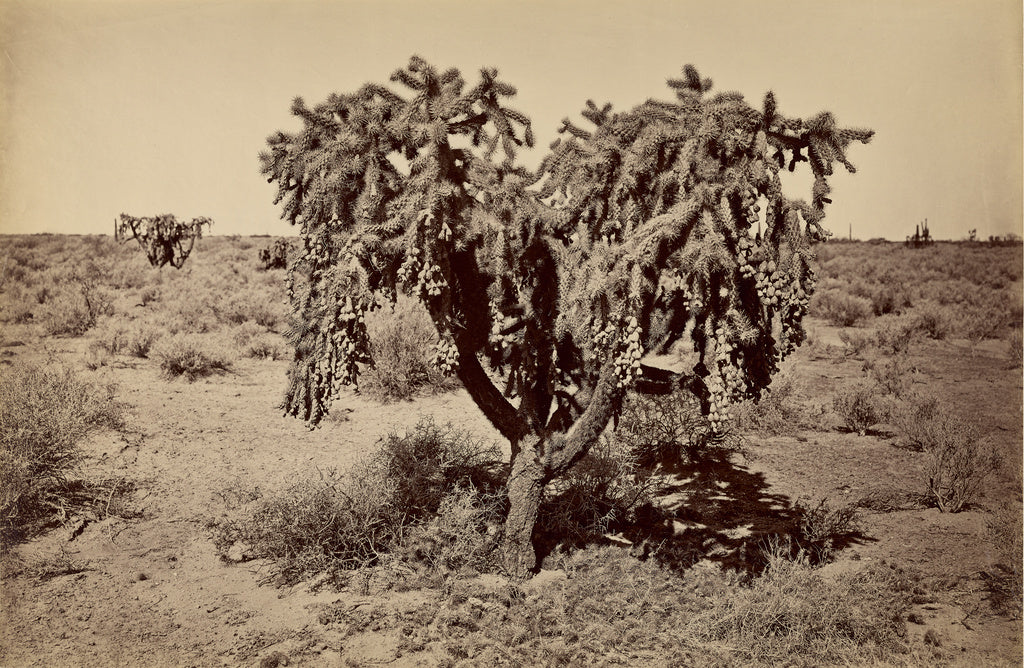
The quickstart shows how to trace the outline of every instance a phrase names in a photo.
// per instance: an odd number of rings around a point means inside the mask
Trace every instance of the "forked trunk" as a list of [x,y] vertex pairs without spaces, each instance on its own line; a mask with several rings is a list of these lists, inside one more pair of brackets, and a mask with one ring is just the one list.
[[506,569],[513,577],[527,578],[537,565],[537,557],[532,540],[543,490],[546,483],[544,469],[537,459],[535,448],[526,447],[513,458],[511,473],[508,483],[508,495],[510,506],[505,526],[505,543],[503,549],[503,557]]

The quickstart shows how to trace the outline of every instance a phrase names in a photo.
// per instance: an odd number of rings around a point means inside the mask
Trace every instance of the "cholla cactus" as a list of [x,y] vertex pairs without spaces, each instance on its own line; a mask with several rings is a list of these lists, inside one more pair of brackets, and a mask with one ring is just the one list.
[[205,217],[196,218],[187,223],[177,220],[172,214],[163,214],[153,217],[135,217],[122,213],[115,223],[115,239],[120,242],[134,238],[144,250],[151,265],[157,267],[161,267],[169,263],[176,268],[181,268],[193,249],[195,240],[201,238],[203,226],[212,226],[213,221]]
[[[514,571],[533,566],[530,539],[542,486],[564,473],[585,454],[620,407],[625,391],[691,389],[715,429],[727,423],[731,402],[760,395],[783,357],[803,341],[802,319],[814,284],[810,244],[828,236],[821,226],[834,162],[854,171],[845,154],[851,142],[868,142],[872,131],[841,129],[827,112],[806,120],[782,116],[771,92],[757,109],[736,93],[710,94],[711,84],[688,65],[681,79],[669,81],[675,100],[646,102],[624,113],[589,102],[583,112],[588,128],[563,120],[561,136],[535,173],[515,165],[517,149],[534,143],[529,119],[505,103],[517,91],[487,68],[470,87],[457,69],[440,71],[416,57],[391,76],[403,92],[373,83],[310,108],[297,99],[291,110],[303,123],[302,132],[274,134],[261,158],[262,171],[277,187],[284,218],[300,228],[304,250],[291,268],[294,358],[286,412],[315,424],[326,412],[338,383],[355,382],[360,363],[367,363],[363,319],[338,317],[339,302],[358,315],[403,291],[423,300],[442,339],[436,360],[458,375],[472,399],[513,446],[507,554]],[[666,351],[684,336],[701,359],[691,373],[672,376],[644,368],[644,354]],[[814,178],[809,202],[785,197],[778,173],[806,161]]]

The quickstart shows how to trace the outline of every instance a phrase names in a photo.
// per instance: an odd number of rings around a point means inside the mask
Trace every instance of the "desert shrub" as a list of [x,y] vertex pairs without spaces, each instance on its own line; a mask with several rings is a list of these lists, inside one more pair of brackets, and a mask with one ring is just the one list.
[[184,376],[190,381],[220,371],[228,371],[232,362],[231,357],[218,342],[207,337],[190,334],[176,334],[159,339],[150,351],[150,357],[156,361],[161,369],[168,378]]
[[811,563],[818,564],[832,560],[836,546],[836,542],[859,532],[859,517],[856,507],[850,505],[832,506],[826,498],[822,498],[816,503],[808,499],[799,498],[794,505],[794,511],[798,519],[797,532],[797,544],[808,556]]
[[84,265],[65,272],[55,272],[50,279],[53,282],[38,288],[36,298],[40,305],[34,319],[40,323],[47,334],[53,336],[80,336],[96,324],[99,318],[113,313],[112,298],[106,287],[101,284],[103,270],[93,262],[88,262]]
[[810,301],[809,313],[813,316],[825,319],[835,326],[844,327],[852,326],[870,317],[873,313],[871,302],[866,299],[852,295],[837,289],[827,289],[817,291]]
[[435,573],[469,570],[479,572],[495,571],[500,565],[498,549],[502,538],[501,528],[507,509],[506,497],[500,492],[482,492],[471,485],[459,485],[441,500],[435,516],[427,522],[413,526],[403,541],[402,549],[407,559],[423,563]]
[[914,451],[921,452],[934,441],[933,428],[941,413],[941,407],[939,401],[935,397],[914,395],[907,398],[894,413],[894,420],[902,435],[903,446]]
[[934,302],[928,302],[917,307],[913,310],[912,315],[916,322],[916,328],[929,338],[936,340],[943,340],[950,334],[952,327],[950,315],[946,308]]
[[890,277],[882,277],[890,279],[877,282],[854,281],[850,287],[850,294],[869,300],[874,316],[900,312],[911,304],[911,300],[904,286]]
[[0,305],[0,316],[2,316],[3,321],[14,324],[23,324],[33,320],[35,308],[33,304],[25,300],[14,297],[4,304]]
[[244,356],[249,358],[269,360],[280,360],[289,357],[289,349],[280,339],[272,334],[264,332],[250,339],[243,352]]
[[[547,546],[579,547],[589,543],[602,541],[605,534],[614,533],[635,522],[638,512],[652,509],[659,486],[658,478],[652,476],[650,470],[640,466],[630,445],[617,439],[603,437],[579,463],[564,477],[549,484],[544,492],[535,533],[535,542]],[[647,451],[640,450],[641,457]]]
[[[288,584],[323,573],[334,574],[372,566],[386,557],[410,556],[429,564],[450,566],[481,565],[487,558],[483,547],[494,534],[495,517],[504,515],[505,507],[494,507],[504,495],[500,485],[500,450],[475,441],[468,434],[424,420],[404,436],[390,435],[376,454],[356,464],[348,474],[322,473],[319,479],[300,481],[281,494],[266,500],[248,518],[221,522],[213,526],[217,546],[223,551],[239,540],[249,545],[253,554],[273,561],[271,579]],[[460,564],[457,550],[470,547],[481,550],[463,555]]]
[[494,445],[486,446],[469,435],[448,425],[442,426],[429,419],[423,419],[403,437],[392,433],[383,442],[376,460],[385,478],[394,481],[393,502],[413,521],[436,513],[443,498],[459,485],[467,485],[489,493],[500,485],[500,450]]
[[878,393],[876,388],[864,382],[858,382],[840,389],[833,397],[833,410],[843,421],[844,426],[851,431],[864,435],[868,428],[881,421],[884,417],[884,411],[877,397]]
[[59,294],[35,310],[33,320],[39,323],[46,334],[52,336],[79,336],[85,333],[93,324],[83,299],[73,291],[66,291]]
[[807,412],[796,396],[797,384],[792,374],[781,373],[773,379],[771,384],[757,401],[747,400],[736,407],[736,424],[739,428],[751,430],[764,434],[779,435],[796,431],[804,427],[807,421]]
[[912,365],[902,356],[896,356],[881,362],[874,360],[865,360],[863,369],[875,383],[879,390],[884,394],[900,399],[905,398],[911,395],[915,377],[918,373],[917,368]]
[[424,307],[420,303],[402,298],[394,307],[367,314],[366,322],[373,363],[360,378],[360,390],[368,396],[381,402],[389,402],[409,399],[418,394],[447,392],[459,387],[458,379],[446,377],[433,361],[438,338],[436,331]]
[[926,456],[927,491],[932,495],[937,506],[942,512],[958,512],[977,497],[989,475],[998,469],[1000,461],[986,440],[981,439],[977,428],[965,420],[943,413],[929,423],[921,432]]
[[234,324],[252,322],[267,329],[274,329],[285,319],[285,306],[280,303],[275,303],[274,297],[266,292],[254,287],[247,287],[240,290],[233,290],[225,294],[216,304],[214,308],[218,318],[222,321]]
[[875,343],[882,352],[893,355],[904,353],[909,350],[910,344],[914,341],[917,330],[917,323],[911,318],[899,316],[885,316],[880,318],[875,333]]
[[1020,298],[1010,295],[1006,290],[994,294],[988,293],[981,297],[974,300],[960,311],[961,315],[957,327],[958,334],[975,345],[985,340],[997,338],[1015,321],[1013,312],[1014,304]]
[[286,358],[291,353],[280,336],[269,332],[263,327],[253,322],[245,322],[234,329],[232,333],[233,342],[241,355],[248,358],[277,360]]
[[7,368],[0,378],[0,510],[5,542],[21,533],[26,522],[61,511],[67,506],[68,477],[80,461],[81,455],[77,445],[81,438],[95,429],[120,427],[122,423],[122,407],[113,399],[113,389],[81,381],[68,367],[40,366],[19,363]]
[[988,442],[982,438],[978,428],[970,422],[953,415],[933,397],[916,397],[906,401],[895,417],[906,447],[926,453],[927,490],[942,512],[957,512],[974,499],[990,474],[999,468],[999,459]]
[[8,254],[4,259],[0,273],[0,287],[6,286],[10,284],[17,284],[24,281],[28,272],[27,268],[15,260],[13,262]]
[[251,515],[243,520],[222,522],[213,527],[216,545],[224,552],[236,542],[246,543],[254,557],[271,559],[273,565],[268,579],[287,585],[325,572],[358,568],[372,563],[393,546],[401,520],[391,502],[391,490],[387,480],[371,469],[357,467],[353,475],[342,477],[330,472],[322,474],[320,479],[299,481],[280,494],[261,502]]
[[146,358],[154,343],[160,336],[159,332],[154,326],[139,320],[128,321],[118,318],[106,318],[99,323],[93,331],[95,344],[101,349],[111,354],[123,354],[139,358]]
[[659,465],[672,465],[699,459],[705,451],[735,444],[734,438],[712,432],[709,422],[700,412],[700,406],[691,393],[678,391],[664,395],[648,395],[637,393],[630,393],[624,402],[620,418],[613,436],[621,446],[622,456],[643,468],[654,468]]
[[1007,355],[1013,368],[1021,367],[1024,362],[1024,339],[1022,339],[1022,330],[1015,328],[1011,330],[1007,343]]
[[147,306],[159,300],[162,293],[160,286],[156,285],[148,285],[140,289],[139,294],[139,304],[143,306]]
[[1022,564],[1024,564],[1024,548],[1021,543],[1024,536],[1024,524],[1022,520],[1020,497],[1020,486],[1016,503],[1003,504],[987,522],[987,532],[996,549],[998,562],[984,573],[990,596],[997,611],[1020,618],[1024,594],[1024,578],[1022,578]]
[[201,334],[214,331],[218,328],[219,322],[215,305],[217,300],[215,296],[210,290],[194,289],[186,290],[182,289],[173,297],[162,301],[160,313],[166,324],[166,331],[170,334]]
[[845,329],[839,331],[838,336],[840,340],[845,346],[845,354],[855,357],[862,355],[866,349],[874,344],[874,335],[871,333]]
[[84,366],[90,370],[96,370],[100,368],[111,364],[113,357],[109,352],[95,342],[93,342],[88,346],[83,359]]
[[124,343],[123,352],[133,357],[140,358],[147,358],[151,349],[154,344],[161,336],[159,330],[152,325],[139,321],[133,321],[128,329]]

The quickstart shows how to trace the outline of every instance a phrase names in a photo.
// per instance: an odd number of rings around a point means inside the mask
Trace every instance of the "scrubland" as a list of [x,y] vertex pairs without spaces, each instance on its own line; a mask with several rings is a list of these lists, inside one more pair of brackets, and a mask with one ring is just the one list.
[[182,270],[151,268],[138,248],[98,236],[0,236],[0,461],[3,591],[0,661],[4,665],[737,665],[1020,665],[1021,657],[1022,246],[940,243],[919,250],[892,243],[831,243],[819,247],[818,290],[812,299],[807,342],[788,360],[762,400],[740,406],[729,433],[714,437],[687,397],[628,398],[618,423],[568,479],[547,490],[536,542],[546,555],[540,573],[525,583],[506,578],[499,557],[507,449],[456,384],[429,364],[435,338],[425,313],[407,300],[369,320],[375,366],[333,408],[327,424],[312,433],[278,409],[291,352],[283,335],[290,325],[280,256],[289,241],[254,237],[204,237]]

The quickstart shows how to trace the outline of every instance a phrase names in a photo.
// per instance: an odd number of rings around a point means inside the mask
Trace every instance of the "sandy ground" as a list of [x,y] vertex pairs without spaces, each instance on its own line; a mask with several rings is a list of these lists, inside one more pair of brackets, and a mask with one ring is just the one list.
[[[219,558],[204,526],[259,489],[265,496],[319,470],[343,469],[373,449],[381,436],[407,428],[428,414],[496,442],[497,436],[463,392],[382,407],[352,394],[341,399],[325,426],[313,432],[278,411],[287,363],[241,360],[230,372],[191,383],[163,378],[152,362],[118,357],[115,365],[88,372],[82,364],[83,340],[61,339],[44,344],[6,345],[0,352],[5,359],[59,357],[94,378],[115,383],[131,417],[124,432],[99,434],[87,440],[88,475],[121,478],[137,485],[130,502],[137,517],[116,518],[53,532],[23,544],[5,559],[0,627],[0,666],[208,666],[273,665],[287,657],[290,665],[434,665],[434,655],[396,657],[386,636],[345,637],[318,622],[317,609],[341,602],[359,606],[366,600],[353,594],[259,585],[268,572],[261,562],[226,563]],[[1013,476],[1004,472],[975,508],[951,516],[929,508],[863,515],[863,540],[844,549],[826,571],[839,576],[872,560],[891,559],[944,584],[936,601],[920,608],[921,624],[908,624],[913,639],[935,630],[952,662],[964,665],[1021,665],[1021,621],[996,615],[986,601],[981,573],[998,559],[986,535],[986,519],[1001,500],[1020,501]],[[749,456],[739,468],[764,497],[790,503],[803,496],[848,503],[882,489],[920,491],[921,455],[897,448],[886,429],[864,436],[837,431],[834,416],[823,415],[819,427],[788,437],[750,438]],[[937,388],[965,414],[979,420],[1019,469],[1021,446],[1021,370],[1008,368],[1001,341],[970,350],[965,342],[932,342],[915,347],[912,358],[922,384]],[[862,361],[800,350],[796,360],[801,397],[810,405],[827,403],[836,384],[861,375]],[[63,562],[80,566],[55,577],[39,576],[24,564]],[[837,332],[819,323],[814,329],[819,352]],[[24,338],[9,330],[3,339],[9,344]],[[413,593],[395,596],[393,605],[404,605]]]

